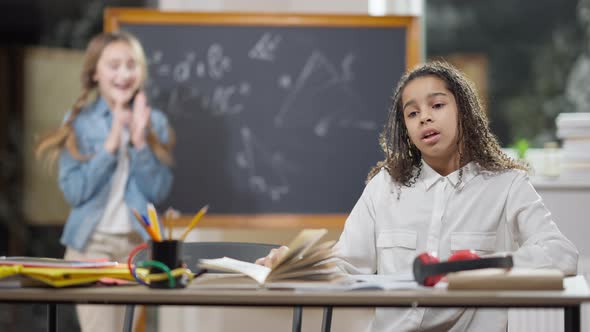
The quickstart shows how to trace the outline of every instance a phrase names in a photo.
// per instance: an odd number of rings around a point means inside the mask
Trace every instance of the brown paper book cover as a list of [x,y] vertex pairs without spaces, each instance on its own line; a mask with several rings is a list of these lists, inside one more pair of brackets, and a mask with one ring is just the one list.
[[563,282],[564,275],[561,271],[554,269],[539,269],[517,268],[508,269],[491,268],[485,269],[449,273],[447,276],[449,290],[564,290]]

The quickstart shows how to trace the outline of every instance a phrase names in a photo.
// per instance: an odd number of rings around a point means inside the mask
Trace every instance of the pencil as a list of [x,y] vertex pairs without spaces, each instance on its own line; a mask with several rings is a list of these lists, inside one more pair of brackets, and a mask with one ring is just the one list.
[[188,234],[197,224],[206,212],[207,212],[209,205],[204,205],[206,206],[202,207],[194,217],[189,225],[180,237],[179,240],[183,242],[185,238]]
[[144,220],[141,215],[137,210],[133,209],[131,209],[133,214],[134,215],[136,219],[147,232],[149,234],[153,241],[159,242],[160,241],[151,226],[145,223]]
[[165,223],[168,229],[168,240],[172,240],[172,231],[173,233],[172,221],[171,219],[165,218]]
[[148,218],[154,230],[155,234],[157,234],[158,238],[161,242],[162,237],[160,229],[159,221],[158,217],[157,212],[153,204],[149,203],[147,205]]
[[169,208],[165,211],[164,216],[164,222],[166,226],[168,229],[168,240],[172,240],[173,234],[173,219],[177,219],[179,215],[177,211],[172,208]]

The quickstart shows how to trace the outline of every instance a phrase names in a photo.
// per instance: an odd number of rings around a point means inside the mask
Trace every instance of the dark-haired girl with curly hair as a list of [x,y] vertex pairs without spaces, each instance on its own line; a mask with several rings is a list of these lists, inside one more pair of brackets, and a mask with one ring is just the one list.
[[[415,257],[423,252],[429,252],[445,260],[455,252],[466,249],[475,251],[479,256],[502,252],[511,253],[516,267],[544,268],[557,268],[567,275],[576,274],[578,254],[573,244],[561,233],[527,177],[526,166],[511,159],[502,152],[496,139],[489,129],[487,119],[473,85],[455,68],[443,62],[434,62],[419,66],[402,77],[394,93],[388,120],[379,139],[385,156],[370,172],[365,190],[346,221],[343,232],[336,246],[340,267],[349,273],[393,275],[410,271]],[[377,308],[371,327],[371,331],[507,331],[507,311],[503,309],[490,309],[482,310],[461,308],[445,309],[414,308],[408,309],[383,309]],[[285,247],[258,261],[262,264],[269,264],[281,256]]]

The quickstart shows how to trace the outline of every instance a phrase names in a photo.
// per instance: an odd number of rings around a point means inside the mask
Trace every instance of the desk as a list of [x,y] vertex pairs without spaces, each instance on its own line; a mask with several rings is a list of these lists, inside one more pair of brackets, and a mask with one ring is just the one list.
[[296,306],[325,307],[504,307],[560,307],[565,309],[565,331],[580,331],[580,305],[585,302],[590,302],[590,292],[585,279],[581,276],[566,278],[564,291],[450,291],[443,289],[429,289],[373,291],[351,291],[347,292],[319,291],[300,292],[291,290],[268,290],[264,289],[248,290],[206,289],[190,286],[186,289],[156,290],[140,286],[98,287],[58,289],[29,288],[1,289],[0,302],[23,303],[48,303],[50,310],[48,319],[50,331],[55,331],[55,305],[62,303],[89,304],[136,304],[159,305],[203,305],[226,306],[258,306],[262,307],[277,306],[291,307]]

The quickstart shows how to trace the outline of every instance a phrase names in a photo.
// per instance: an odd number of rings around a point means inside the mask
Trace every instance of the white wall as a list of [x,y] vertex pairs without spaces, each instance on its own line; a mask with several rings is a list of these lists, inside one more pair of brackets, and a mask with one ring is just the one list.
[[404,15],[413,15],[420,16],[423,12],[423,0],[369,0],[365,1],[353,0],[209,0],[205,1],[185,0],[159,0],[159,9],[170,10],[218,11],[244,11],[267,12],[315,13],[349,13],[362,14],[369,13],[377,15],[393,14]]

